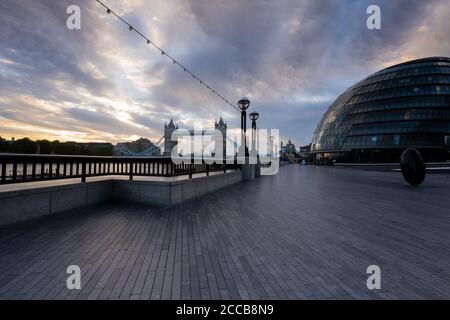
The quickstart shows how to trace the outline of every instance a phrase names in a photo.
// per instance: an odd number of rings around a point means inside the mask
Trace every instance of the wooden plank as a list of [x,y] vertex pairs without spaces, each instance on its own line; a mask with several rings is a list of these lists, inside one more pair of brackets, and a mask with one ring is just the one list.
[[[110,204],[77,210],[24,224],[1,228],[0,237],[0,299],[287,299],[398,299],[450,298],[450,200],[448,196],[450,181],[446,175],[429,175],[422,187],[413,188],[405,184],[399,174],[334,168],[288,166],[280,169],[279,175],[260,178],[251,183],[242,183],[170,208],[162,208],[125,204]],[[373,293],[366,288],[366,268],[372,264],[380,265],[382,272],[382,290]],[[67,278],[66,269],[69,264],[79,265],[82,271],[82,290],[67,290],[65,283]]]

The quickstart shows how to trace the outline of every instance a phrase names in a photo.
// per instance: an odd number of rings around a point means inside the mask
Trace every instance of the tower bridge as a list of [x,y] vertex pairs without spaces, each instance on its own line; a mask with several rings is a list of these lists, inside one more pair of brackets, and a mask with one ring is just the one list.
[[[170,156],[173,149],[177,143],[176,141],[172,141],[172,135],[174,131],[178,129],[178,125],[175,125],[171,118],[169,124],[165,124],[164,131],[164,155]],[[226,142],[227,138],[231,141],[231,138],[227,137],[227,125],[223,120],[221,116],[219,121],[215,121],[214,129],[219,130],[222,134],[223,139],[222,143],[223,147],[223,155],[227,154],[226,153]],[[207,130],[203,130],[199,132],[193,130],[189,130],[190,135],[208,135],[212,134]]]
[[[117,156],[142,157],[151,156],[170,156],[173,149],[176,146],[177,142],[172,140],[172,134],[179,128],[171,118],[169,124],[165,123],[164,128],[164,135],[162,136],[154,143],[147,139],[141,138],[133,142],[118,143],[114,148],[113,154]],[[223,120],[221,116],[219,121],[215,121],[214,129],[218,130],[222,133],[223,141],[223,154],[226,155],[226,141],[230,142],[236,149],[239,148],[239,144],[227,135],[227,125]],[[194,130],[189,130],[190,135],[209,135],[213,134],[206,130],[196,131]]]

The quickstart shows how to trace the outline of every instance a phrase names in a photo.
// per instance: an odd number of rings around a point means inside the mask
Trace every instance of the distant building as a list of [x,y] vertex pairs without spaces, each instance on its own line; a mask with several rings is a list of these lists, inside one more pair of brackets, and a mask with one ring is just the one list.
[[311,148],[311,144],[307,144],[309,145],[301,146],[299,148],[299,154],[305,156],[307,156],[309,153]]
[[296,151],[295,145],[289,139],[287,144],[283,146],[283,143],[281,146],[281,151],[280,149],[281,156],[281,160],[283,161],[287,161],[291,163],[297,162],[298,160],[298,155]]
[[304,162],[305,163],[309,163],[313,162],[313,157],[310,151],[311,151],[311,144],[307,144],[309,145],[301,146],[299,148],[299,155],[300,161]]

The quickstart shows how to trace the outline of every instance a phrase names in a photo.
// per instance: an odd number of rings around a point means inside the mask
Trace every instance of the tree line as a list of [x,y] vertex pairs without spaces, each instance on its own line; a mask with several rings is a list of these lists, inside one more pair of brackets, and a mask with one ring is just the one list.
[[35,154],[50,154],[73,155],[81,155],[104,156],[112,156],[113,152],[113,145],[110,143],[93,143],[63,142],[56,140],[52,141],[46,140],[38,140],[34,141],[26,137],[15,140],[7,140],[1,137],[0,138],[0,153],[12,153]]

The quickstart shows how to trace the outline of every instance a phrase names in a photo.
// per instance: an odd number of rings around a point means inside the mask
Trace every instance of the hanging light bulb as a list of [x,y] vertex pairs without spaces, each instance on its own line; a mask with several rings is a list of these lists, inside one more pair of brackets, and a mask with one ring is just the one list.
[[110,14],[111,12],[112,11],[108,8],[106,12],[108,13],[106,14]]
[[150,44],[150,40],[147,40],[147,44]]
[[133,31],[133,27],[130,25],[129,27],[129,31]]

